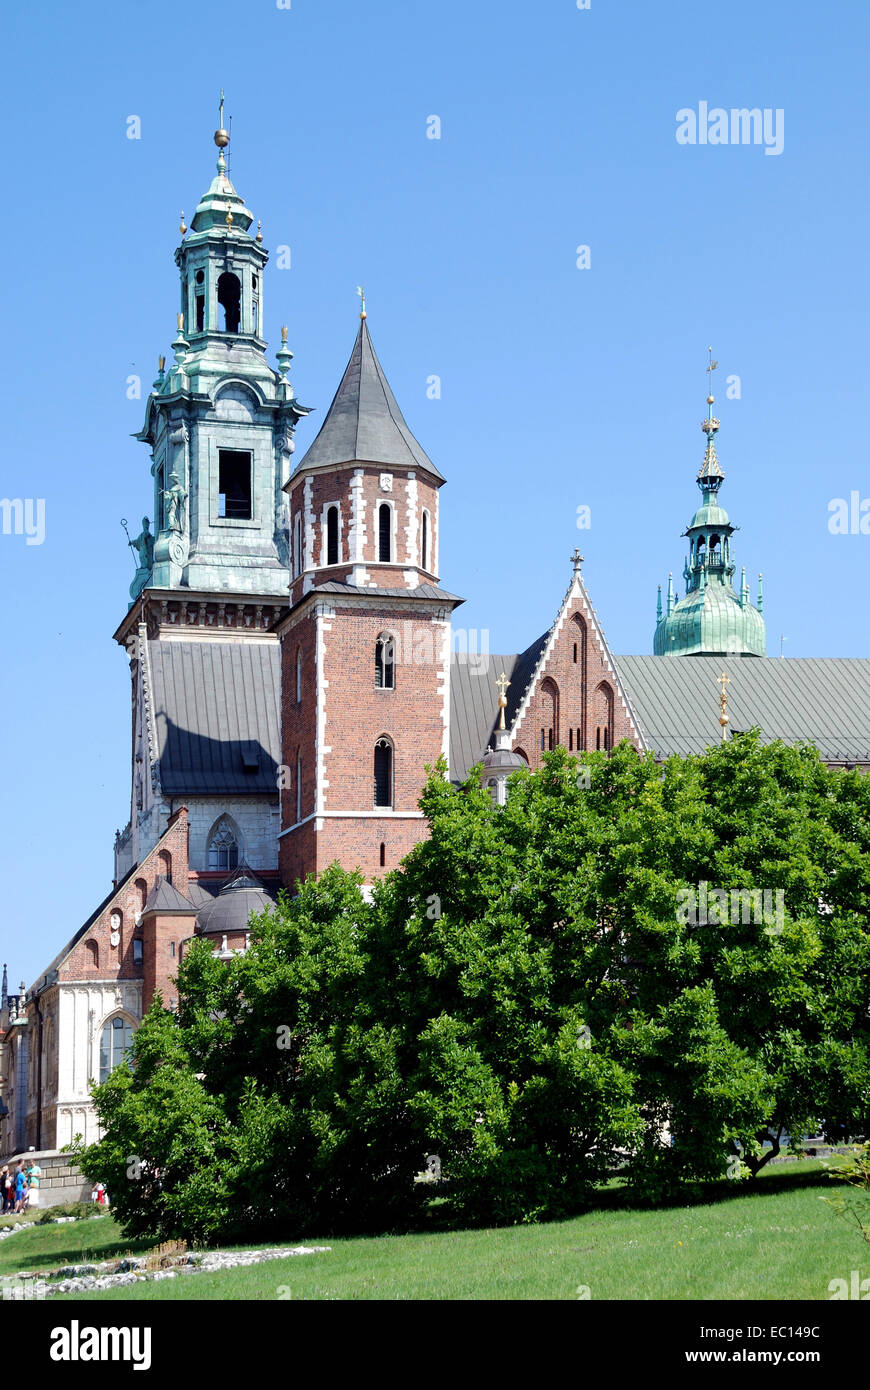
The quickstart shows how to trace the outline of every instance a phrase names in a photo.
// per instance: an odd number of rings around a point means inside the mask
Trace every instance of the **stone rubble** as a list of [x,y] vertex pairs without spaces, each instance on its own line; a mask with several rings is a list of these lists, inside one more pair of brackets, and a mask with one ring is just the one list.
[[[40,1282],[44,1297],[106,1289],[146,1281],[156,1281],[188,1274],[250,1266],[274,1260],[327,1252],[332,1248],[325,1246],[298,1246],[266,1250],[199,1252],[173,1258],[174,1267],[147,1272],[146,1257],[130,1257],[117,1262],[62,1267]],[[23,1285],[11,1290],[12,1300],[26,1297]]]

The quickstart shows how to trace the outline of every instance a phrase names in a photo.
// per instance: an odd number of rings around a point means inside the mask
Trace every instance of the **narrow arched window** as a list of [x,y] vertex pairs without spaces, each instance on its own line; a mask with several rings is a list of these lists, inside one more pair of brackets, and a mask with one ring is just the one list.
[[135,887],[139,895],[138,911],[141,913],[144,909],[147,900],[148,892],[146,880],[140,878],[135,881]]
[[429,569],[429,515],[428,511],[424,509],[422,513],[421,534],[421,567],[424,571]]
[[573,729],[569,729],[569,751],[573,751]]
[[601,746],[601,730],[600,726],[596,728],[596,750],[600,750]]
[[133,1031],[132,1024],[125,1018],[117,1016],[106,1023],[102,1031],[100,1042],[100,1070],[99,1079],[101,1084],[107,1080],[109,1075],[126,1057],[131,1047]]
[[161,850],[158,856],[158,865],[159,875],[163,877],[170,883],[172,882],[172,861],[171,854],[165,850]]
[[388,738],[381,738],[376,743],[374,753],[374,807],[391,807],[393,803],[393,748]]
[[220,331],[232,334],[238,333],[240,326],[241,287],[237,276],[230,272],[224,272],[218,277],[217,288],[218,305],[222,312],[219,325]]
[[231,872],[237,868],[239,859],[238,844],[235,834],[230,824],[223,820],[218,823],[213,832],[208,845],[208,866],[210,871]]
[[296,818],[297,824],[302,818],[302,762],[301,753],[297,753],[296,768]]
[[294,577],[298,577],[302,572],[303,563],[302,560],[302,512],[297,512],[294,520],[293,543],[293,571]]
[[378,556],[379,562],[389,563],[392,559],[391,548],[391,538],[392,526],[391,509],[388,504],[382,503],[379,508],[378,517]]
[[94,969],[99,968],[99,948],[98,943],[94,940],[89,940],[85,942],[86,952],[86,962],[88,967]]
[[302,697],[302,653],[301,648],[297,648],[296,659],[296,701],[300,704]]
[[336,565],[339,561],[339,511],[337,506],[330,506],[327,511],[327,565]]
[[382,689],[395,689],[395,670],[394,639],[389,633],[383,633],[377,638],[375,656],[375,688]]
[[381,841],[380,846],[380,852],[379,857],[380,867],[385,867],[386,854],[385,843]]
[[578,644],[575,642],[573,645],[573,660],[574,664],[577,664],[578,658]]

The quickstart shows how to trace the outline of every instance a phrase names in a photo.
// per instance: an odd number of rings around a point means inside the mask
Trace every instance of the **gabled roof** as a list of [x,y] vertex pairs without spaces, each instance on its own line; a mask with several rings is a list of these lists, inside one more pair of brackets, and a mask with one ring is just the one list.
[[365,319],[363,319],[348,364],[320,431],[295,471],[308,467],[328,467],[357,461],[401,467],[423,468],[440,481],[444,480],[409,429],[398,405],[374,350]]
[[758,725],[765,742],[780,739],[790,744],[805,741],[815,744],[825,762],[870,764],[870,660],[838,658],[761,658],[713,655],[669,657],[643,655],[613,657],[639,723],[656,757],[703,753],[707,747],[720,741],[718,676],[724,671],[731,679],[728,691],[729,729],[744,732]]
[[150,696],[155,727],[161,789],[168,796],[240,793],[277,794],[277,769],[281,761],[279,706],[279,643],[150,641],[148,645],[151,682]]

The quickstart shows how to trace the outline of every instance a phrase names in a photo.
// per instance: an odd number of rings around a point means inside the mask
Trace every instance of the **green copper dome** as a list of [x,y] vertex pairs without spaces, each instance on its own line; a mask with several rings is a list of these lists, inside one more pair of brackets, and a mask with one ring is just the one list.
[[762,610],[761,575],[759,579],[758,608],[751,605],[744,569],[739,596],[730,582],[736,568],[731,555],[731,539],[735,530],[726,511],[718,503],[718,493],[725,476],[716,455],[715,438],[720,423],[712,415],[713,395],[708,398],[708,418],[701,425],[707,437],[705,457],[697,479],[703,500],[685,533],[689,541],[689,553],[684,568],[686,595],[675,601],[672,577],[668,586],[666,612],[662,612],[660,588],[653,654],[661,656],[722,655],[766,656],[766,631]]

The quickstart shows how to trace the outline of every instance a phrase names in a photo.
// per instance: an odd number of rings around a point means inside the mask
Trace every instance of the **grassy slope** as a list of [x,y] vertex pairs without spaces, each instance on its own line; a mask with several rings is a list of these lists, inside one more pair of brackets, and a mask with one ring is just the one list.
[[[801,1163],[799,1172],[790,1165],[764,1177],[755,1193],[723,1183],[713,1198],[698,1204],[651,1210],[603,1208],[561,1223],[488,1230],[305,1242],[332,1246],[328,1254],[272,1262],[260,1266],[139,1285],[74,1299],[268,1299],[576,1299],[579,1285],[589,1286],[591,1299],[828,1299],[828,1282],[855,1269],[870,1277],[870,1246],[818,1199],[831,1187],[822,1180],[817,1164]],[[49,1228],[56,1242],[47,1261],[46,1232],[18,1236],[0,1247],[3,1268],[35,1268],[88,1251],[106,1256],[130,1249],[111,1220],[98,1222],[99,1237],[82,1227]]]

